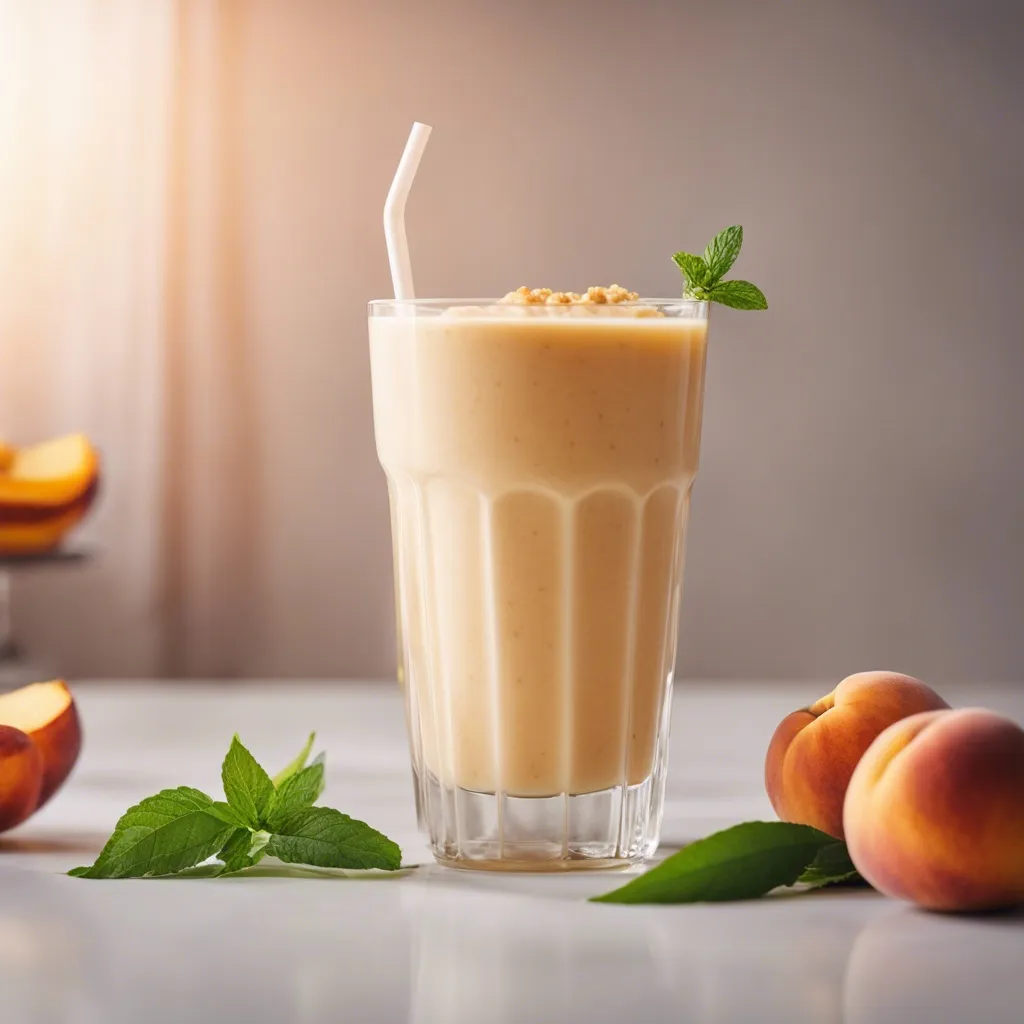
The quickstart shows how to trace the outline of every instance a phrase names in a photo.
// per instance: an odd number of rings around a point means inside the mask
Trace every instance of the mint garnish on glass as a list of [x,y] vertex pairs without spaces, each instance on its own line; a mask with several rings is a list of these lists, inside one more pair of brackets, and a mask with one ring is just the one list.
[[721,280],[737,259],[743,242],[743,226],[736,225],[727,228],[714,237],[705,249],[703,256],[679,251],[672,258],[684,275],[686,282],[683,295],[685,299],[716,302],[737,309],[767,309],[767,301],[761,290],[751,283],[743,280]]
[[366,824],[331,808],[314,806],[324,788],[324,755],[306,763],[316,735],[311,735],[300,755],[272,779],[235,735],[224,761],[221,772],[226,801],[215,801],[201,791],[187,787],[165,790],[144,800],[124,813],[93,866],[72,869],[71,876],[93,878],[123,878],[177,874],[215,857],[221,862],[213,874],[228,874],[246,869],[268,855],[288,863],[333,868],[398,870],[402,852],[395,843]]
[[801,884],[811,888],[861,881],[843,842],[809,826],[780,822],[747,822],[716,833],[685,847],[655,867],[612,892],[593,898],[593,902],[626,903],[684,903],[740,900],[760,897],[779,887]]

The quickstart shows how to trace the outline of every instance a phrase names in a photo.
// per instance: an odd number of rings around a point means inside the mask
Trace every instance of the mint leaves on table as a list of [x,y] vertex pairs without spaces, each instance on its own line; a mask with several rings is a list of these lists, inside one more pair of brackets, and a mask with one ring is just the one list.
[[761,290],[748,281],[740,280],[723,281],[722,279],[736,261],[742,246],[743,236],[742,226],[736,225],[727,228],[714,237],[705,249],[703,255],[680,252],[671,257],[685,276],[684,298],[699,301],[713,301],[733,308],[746,310],[767,309],[767,301]]
[[201,791],[187,787],[165,790],[140,802],[125,813],[93,865],[72,869],[71,876],[93,878],[122,878],[167,875],[185,872],[214,856],[221,862],[216,874],[234,873],[252,866],[268,854],[290,863],[332,868],[398,870],[402,853],[396,844],[375,829],[334,809],[314,806],[323,791],[325,763],[322,754],[306,765],[315,738],[312,734],[300,755],[272,779],[235,735],[224,761],[221,771],[226,801],[214,801]]
[[684,903],[740,900],[760,897],[778,887],[802,883],[815,887],[858,878],[843,842],[809,826],[780,822],[748,822],[716,833],[685,847],[652,869],[612,892],[594,898],[594,902],[627,903]]

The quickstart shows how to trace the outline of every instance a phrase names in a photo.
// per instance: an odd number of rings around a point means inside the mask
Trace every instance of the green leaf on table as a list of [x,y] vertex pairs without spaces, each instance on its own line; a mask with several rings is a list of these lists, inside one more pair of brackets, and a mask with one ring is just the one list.
[[313,805],[320,797],[324,788],[325,758],[322,753],[309,765],[286,779],[273,795],[267,815],[266,826],[271,832],[276,831],[278,823],[291,813]]
[[173,874],[200,863],[218,852],[232,833],[232,828],[211,811],[212,800],[200,791],[186,787],[163,791],[142,801],[127,811],[118,822],[113,833],[93,865],[74,869],[68,873],[78,877],[99,878],[123,878]]
[[710,287],[718,282],[729,270],[735,262],[740,252],[743,241],[743,228],[739,224],[729,227],[718,233],[706,247],[703,254],[703,260],[707,267],[708,271],[706,282]]
[[703,287],[708,277],[708,268],[702,257],[694,254],[683,252],[678,252],[671,257],[686,278],[688,294]]
[[395,870],[401,865],[401,851],[397,844],[368,825],[330,808],[308,807],[287,814],[278,821],[266,847],[267,854],[286,862],[338,868]]
[[679,903],[739,900],[759,897],[780,886],[792,885],[813,862],[821,849],[836,843],[835,838],[808,826],[779,822],[747,822],[719,832],[686,846],[649,871],[616,890],[595,898],[594,902],[631,903]]
[[751,283],[743,280],[731,280],[718,283],[709,290],[708,295],[710,300],[739,310],[756,310],[767,309],[767,301],[761,290]]
[[235,734],[222,766],[222,780],[228,804],[239,813],[247,826],[256,830],[263,827],[275,786],[270,778]]
[[846,843],[839,841],[833,843],[820,849],[814,859],[796,881],[815,888],[836,884],[863,881],[849,855]]
[[331,809],[312,806],[324,791],[325,757],[322,753],[307,766],[306,762],[315,737],[312,733],[301,754],[279,774],[277,787],[235,734],[221,770],[227,801],[215,801],[200,791],[185,787],[166,790],[137,804],[124,814],[94,864],[73,869],[68,873],[75,877],[120,878],[176,874],[186,877],[211,877],[243,871],[270,854],[285,862],[327,868],[396,870],[401,866],[401,850],[395,843],[365,823]]
[[273,777],[272,781],[275,789],[280,787],[285,781],[305,767],[306,763],[315,741],[316,733],[312,732],[303,748],[293,761]]

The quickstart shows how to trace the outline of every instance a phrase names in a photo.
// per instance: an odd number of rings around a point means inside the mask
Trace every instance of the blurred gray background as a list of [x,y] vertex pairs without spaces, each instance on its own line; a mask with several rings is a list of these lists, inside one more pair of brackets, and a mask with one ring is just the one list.
[[[714,312],[702,464],[694,494],[680,650],[683,675],[719,678],[837,678],[856,670],[888,666],[933,680],[1024,679],[1024,346],[1020,311],[1024,262],[1024,8],[1020,3],[880,0],[563,2],[250,0],[235,7],[243,215],[245,332],[254,357],[266,492],[258,539],[264,560],[227,674],[271,676],[393,676],[390,546],[385,486],[373,448],[364,303],[391,293],[379,215],[412,120],[435,127],[407,212],[417,290],[423,296],[496,295],[523,283],[573,289],[612,280],[652,295],[677,294],[681,281],[668,256],[679,248],[697,249],[726,224],[743,223],[747,241],[735,273],[761,284],[771,303],[768,313]],[[78,659],[89,670],[103,670],[96,651]],[[28,603],[38,611],[46,600],[40,583]]]

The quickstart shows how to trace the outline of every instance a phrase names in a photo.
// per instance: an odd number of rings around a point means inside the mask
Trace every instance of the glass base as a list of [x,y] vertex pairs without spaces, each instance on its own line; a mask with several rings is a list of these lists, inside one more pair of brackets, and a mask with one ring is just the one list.
[[574,871],[623,869],[640,862],[637,860],[630,860],[611,858],[590,858],[562,859],[558,858],[529,860],[497,859],[492,860],[465,858],[450,859],[435,852],[435,859],[441,866],[462,870],[519,873],[556,873]]
[[575,795],[564,793],[547,797],[516,797],[503,793],[483,793],[443,785],[430,772],[416,778],[424,819],[434,857],[443,865],[465,869],[500,871],[553,872],[618,868],[640,863],[655,852],[663,791],[654,776],[634,786],[619,786],[597,792]]

